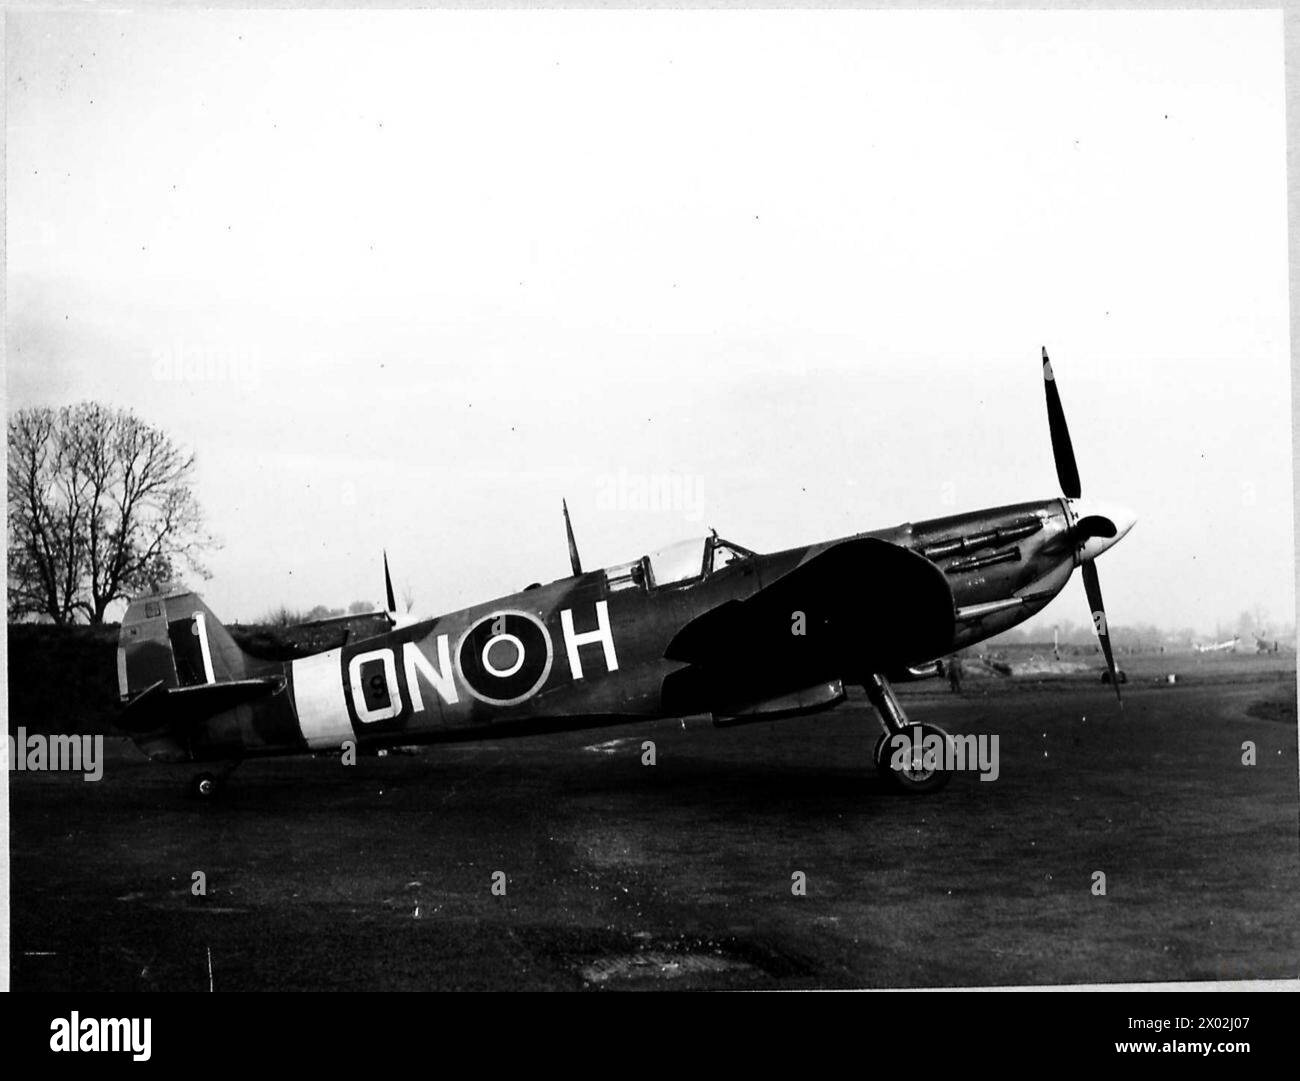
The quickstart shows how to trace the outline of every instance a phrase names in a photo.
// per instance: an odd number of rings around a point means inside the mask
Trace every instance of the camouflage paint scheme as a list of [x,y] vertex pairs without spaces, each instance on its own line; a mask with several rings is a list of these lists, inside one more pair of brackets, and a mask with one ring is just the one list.
[[1006,630],[1041,610],[1066,585],[1074,568],[1119,540],[1133,522],[1122,514],[1101,536],[1080,523],[1099,520],[1078,499],[1051,498],[909,524],[762,556],[715,537],[700,538],[700,574],[688,580],[658,585],[647,556],[618,568],[585,572],[289,663],[264,662],[244,654],[196,594],[185,592],[135,598],[123,622],[118,665],[125,710],[120,724],[150,756],[167,761],[233,761],[250,757],[336,750],[351,739],[361,748],[518,735],[708,713],[720,724],[830,709],[844,699],[843,681],[860,682],[866,674],[908,679],[909,670]]

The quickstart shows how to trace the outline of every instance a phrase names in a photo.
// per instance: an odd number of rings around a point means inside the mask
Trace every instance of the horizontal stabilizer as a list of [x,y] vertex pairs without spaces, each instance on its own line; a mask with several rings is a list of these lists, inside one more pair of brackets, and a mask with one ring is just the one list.
[[130,701],[116,722],[118,727],[129,734],[153,731],[165,726],[191,724],[250,702],[278,693],[284,689],[286,681],[282,675],[264,678],[247,679],[184,687],[167,687],[163,681],[155,683]]

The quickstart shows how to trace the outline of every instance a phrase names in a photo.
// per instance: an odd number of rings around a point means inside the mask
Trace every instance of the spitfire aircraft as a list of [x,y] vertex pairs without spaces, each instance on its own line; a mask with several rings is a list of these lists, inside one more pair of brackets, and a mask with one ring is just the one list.
[[245,654],[194,592],[162,592],[133,599],[121,625],[117,672],[125,708],[118,723],[152,759],[215,765],[194,777],[192,792],[208,798],[238,761],[256,757],[515,736],[705,714],[721,727],[830,709],[846,700],[845,684],[861,684],[884,729],[875,749],[875,767],[904,792],[933,792],[949,778],[932,760],[901,763],[885,751],[892,734],[918,730],[947,739],[935,725],[911,726],[890,683],[926,675],[938,659],[999,633],[1044,609],[1079,567],[1112,685],[1119,691],[1095,560],[1127,534],[1136,519],[1127,510],[1082,500],[1078,469],[1047,350],[1042,356],[1049,430],[1062,495],[902,525],[763,555],[714,534],[599,570],[583,571],[568,514],[564,507],[572,575],[429,620],[398,620],[388,580],[389,630],[290,662],[269,662]]

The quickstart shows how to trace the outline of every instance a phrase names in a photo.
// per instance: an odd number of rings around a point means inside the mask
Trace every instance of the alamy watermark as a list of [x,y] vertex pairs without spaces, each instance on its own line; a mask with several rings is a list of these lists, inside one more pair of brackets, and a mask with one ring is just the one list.
[[646,474],[621,469],[616,473],[600,474],[596,479],[597,495],[596,504],[599,509],[626,512],[671,512],[681,514],[687,521],[697,522],[703,519],[705,511],[702,476],[668,472]]
[[193,344],[178,340],[171,344],[154,349],[152,353],[152,374],[154,379],[160,382],[193,383],[204,382],[225,382],[256,390],[260,387],[263,368],[263,360],[259,349],[254,346],[234,347],[222,344]]
[[18,727],[16,735],[8,735],[8,761],[11,771],[62,771],[83,773],[84,781],[99,781],[103,774],[103,753],[104,737],[100,735],[50,735],[35,733],[29,735],[24,727]]
[[72,1011],[69,1017],[56,1017],[50,1022],[51,1036],[48,1044],[52,1052],[95,1052],[130,1053],[134,1061],[148,1061],[151,1056],[151,1018],[113,1018],[81,1017],[78,1012]]
[[980,773],[980,781],[995,781],[1000,774],[999,753],[999,736],[995,734],[943,734],[919,725],[910,725],[907,729],[893,734],[889,739],[890,768],[896,771],[974,771]]

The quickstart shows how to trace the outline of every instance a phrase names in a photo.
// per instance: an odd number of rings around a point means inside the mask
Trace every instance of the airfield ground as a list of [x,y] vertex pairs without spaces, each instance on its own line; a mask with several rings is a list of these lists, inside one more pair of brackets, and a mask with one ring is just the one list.
[[[970,681],[959,698],[935,680],[901,689],[912,718],[1000,736],[1001,777],[990,784],[962,774],[940,795],[915,799],[888,794],[868,766],[878,727],[859,696],[833,713],[727,730],[669,723],[442,748],[342,765],[329,759],[273,760],[242,766],[219,804],[198,804],[180,795],[189,772],[147,763],[129,744],[110,739],[104,779],[94,784],[68,774],[11,773],[12,986],[16,989],[209,989],[219,990],[287,988],[778,988],[976,985],[1295,977],[1300,970],[1300,888],[1295,655],[1121,658],[1130,674],[1123,713],[1096,677]],[[643,740],[656,742],[657,765],[641,765]],[[1241,764],[1245,740],[1257,744],[1258,765]],[[191,895],[194,871],[206,875],[207,896]],[[496,870],[506,872],[506,896],[490,892]],[[806,874],[807,896],[791,894],[795,871]],[[1106,896],[1092,893],[1094,871],[1106,873]]]

